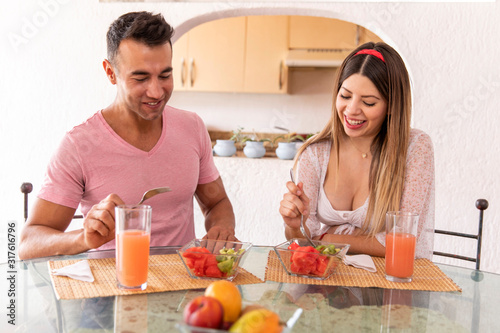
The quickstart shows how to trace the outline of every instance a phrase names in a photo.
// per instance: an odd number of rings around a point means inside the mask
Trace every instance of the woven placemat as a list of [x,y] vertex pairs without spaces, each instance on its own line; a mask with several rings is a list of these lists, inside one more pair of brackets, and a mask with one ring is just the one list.
[[385,278],[385,258],[373,257],[377,272],[372,273],[365,270],[346,265],[343,263],[339,264],[333,275],[324,280],[291,276],[287,274],[274,251],[270,251],[265,275],[265,279],[270,281],[290,283],[334,286],[355,287],[375,287],[387,289],[415,290],[432,291],[455,291],[462,292],[461,288],[442,272],[437,266],[427,259],[416,259],[414,267],[414,272],[412,282],[408,283],[397,283],[389,281]]
[[[95,259],[89,259],[88,262],[95,279],[92,283],[82,281],[63,276],[50,275],[55,292],[58,299],[75,299],[137,294],[151,293],[180,290],[205,288],[214,280],[206,279],[194,279],[190,277],[177,254],[171,254],[167,255],[150,255],[148,275],[148,285],[145,291],[129,291],[118,289],[116,281],[116,273],[115,258]],[[240,267],[237,275],[232,282],[238,285],[262,283],[263,281],[247,271]],[[48,261],[49,271],[73,264],[80,260]]]

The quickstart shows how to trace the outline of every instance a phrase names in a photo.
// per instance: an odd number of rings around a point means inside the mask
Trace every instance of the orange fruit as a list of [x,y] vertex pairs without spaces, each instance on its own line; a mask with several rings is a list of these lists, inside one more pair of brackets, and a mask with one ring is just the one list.
[[204,295],[216,298],[222,304],[224,312],[223,315],[223,321],[228,324],[233,323],[239,318],[242,306],[242,300],[241,295],[236,285],[229,281],[225,280],[218,280],[211,283],[206,289]]
[[281,333],[283,328],[280,323],[280,318],[276,313],[265,308],[261,308],[254,310],[252,310],[243,315],[230,327],[229,332],[240,333]]

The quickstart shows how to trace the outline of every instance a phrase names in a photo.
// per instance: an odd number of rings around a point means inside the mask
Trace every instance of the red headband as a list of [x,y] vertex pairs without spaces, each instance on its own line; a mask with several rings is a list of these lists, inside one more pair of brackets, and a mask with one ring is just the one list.
[[373,49],[365,49],[358,51],[355,55],[355,56],[361,54],[365,54],[372,55],[378,58],[384,62],[385,64],[385,60],[384,58],[380,52]]

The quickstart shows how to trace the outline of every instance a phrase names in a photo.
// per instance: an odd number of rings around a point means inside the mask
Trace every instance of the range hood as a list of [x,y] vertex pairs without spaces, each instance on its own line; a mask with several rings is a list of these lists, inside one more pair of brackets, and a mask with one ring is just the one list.
[[352,50],[326,49],[290,49],[284,64],[290,68],[334,68],[339,67],[344,59]]

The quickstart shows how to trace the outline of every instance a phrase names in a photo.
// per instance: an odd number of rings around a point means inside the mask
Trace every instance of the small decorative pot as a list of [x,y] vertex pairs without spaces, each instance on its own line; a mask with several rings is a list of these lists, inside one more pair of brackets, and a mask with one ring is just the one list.
[[227,157],[233,156],[236,152],[236,148],[233,140],[216,140],[216,145],[215,145],[213,150],[218,156]]
[[247,157],[252,158],[260,158],[264,156],[266,152],[266,150],[264,146],[263,147],[263,142],[249,141],[247,141],[243,150],[244,153]]
[[292,160],[295,156],[297,151],[296,144],[295,142],[278,142],[278,147],[275,152],[278,157],[279,158],[285,160]]

